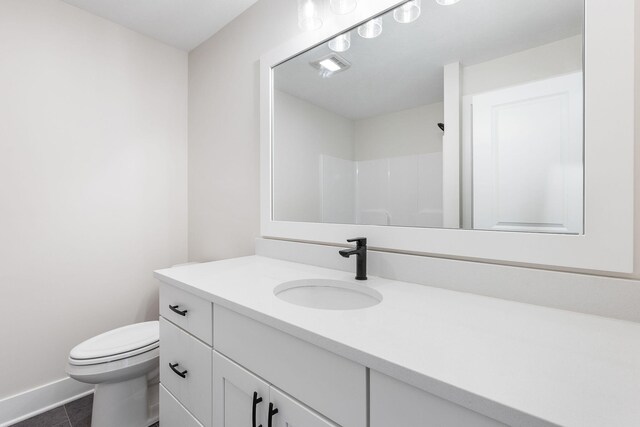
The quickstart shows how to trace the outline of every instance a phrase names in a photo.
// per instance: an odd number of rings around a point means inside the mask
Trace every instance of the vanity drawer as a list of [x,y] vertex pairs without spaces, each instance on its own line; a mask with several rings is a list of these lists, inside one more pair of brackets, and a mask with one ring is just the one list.
[[201,423],[196,420],[161,384],[159,395],[160,402],[159,405],[159,418],[160,424],[164,426],[189,427],[203,427]]
[[160,383],[205,426],[211,426],[212,367],[212,352],[211,348],[188,334],[161,317],[160,322]]
[[352,427],[365,427],[367,418],[367,376],[365,367],[311,344],[220,306],[216,305],[214,311],[214,346],[216,350],[323,415],[340,425]]
[[210,345],[212,344],[212,303],[167,284],[161,282],[160,289],[160,315]]

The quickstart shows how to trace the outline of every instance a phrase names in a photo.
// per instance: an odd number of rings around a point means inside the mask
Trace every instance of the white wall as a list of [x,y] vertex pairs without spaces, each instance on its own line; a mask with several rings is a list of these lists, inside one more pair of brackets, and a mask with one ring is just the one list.
[[555,76],[572,73],[582,70],[583,65],[582,50],[582,34],[519,52],[475,65],[464,67],[462,73],[462,95],[475,94],[506,87],[518,85],[544,79]]
[[444,108],[443,103],[437,103],[417,107],[377,116],[356,120],[354,135],[356,160],[369,160],[437,152],[442,152],[442,142],[443,132],[438,128],[437,124],[444,121]]
[[281,91],[275,91],[274,102],[276,114],[274,118],[274,150],[275,154],[274,159],[274,218],[283,221],[295,221],[322,222],[322,211],[321,163],[323,154],[339,159],[352,160],[354,155],[354,126],[351,120]]
[[194,261],[222,259],[254,253],[254,238],[259,235],[259,60],[262,54],[298,34],[296,4],[290,0],[260,0],[210,39],[189,53],[189,258]]
[[65,377],[65,365],[69,350],[84,339],[115,327],[158,317],[157,282],[152,278],[151,271],[186,260],[186,213],[187,54],[55,0],[4,0],[0,1],[0,267],[2,293],[0,316],[0,359],[3,369],[0,387],[1,398]]

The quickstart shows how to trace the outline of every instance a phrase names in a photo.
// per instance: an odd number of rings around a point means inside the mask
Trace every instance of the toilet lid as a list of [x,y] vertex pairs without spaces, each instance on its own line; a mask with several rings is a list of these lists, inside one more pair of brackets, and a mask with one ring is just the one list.
[[103,358],[116,355],[133,352],[151,347],[158,343],[159,339],[159,321],[151,321],[130,325],[112,330],[89,339],[83,342],[72,349],[70,353],[70,359],[82,360]]

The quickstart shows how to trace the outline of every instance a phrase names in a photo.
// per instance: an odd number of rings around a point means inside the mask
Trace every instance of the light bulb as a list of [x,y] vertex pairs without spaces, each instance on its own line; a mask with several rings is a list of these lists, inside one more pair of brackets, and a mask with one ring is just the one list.
[[460,1],[461,0],[435,0],[436,2],[437,3],[444,6],[452,5]]
[[306,30],[316,30],[322,26],[322,21],[320,17],[320,0],[298,0],[298,24],[301,29]]
[[378,17],[370,20],[363,24],[358,27],[358,33],[361,37],[369,39],[374,38],[380,35],[382,31],[382,18]]
[[342,52],[347,51],[350,47],[351,38],[350,36],[350,32],[346,32],[348,33],[341,34],[335,37],[328,42],[328,47],[333,51],[338,52]]
[[332,11],[337,14],[346,14],[351,12],[356,9],[357,4],[357,0],[330,0],[330,6]]
[[394,10],[393,15],[395,20],[400,23],[410,23],[416,20],[420,16],[421,10],[421,0],[413,0],[405,3]]

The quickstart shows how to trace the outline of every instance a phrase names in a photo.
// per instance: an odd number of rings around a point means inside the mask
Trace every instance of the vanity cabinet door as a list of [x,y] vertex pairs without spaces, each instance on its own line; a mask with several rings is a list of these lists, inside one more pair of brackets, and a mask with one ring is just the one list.
[[505,427],[506,425],[495,420],[397,380],[371,370],[370,375],[370,427],[470,427]]
[[214,351],[213,360],[213,427],[234,427],[243,426],[250,427],[267,426],[267,413],[269,405],[269,385],[250,372]]
[[272,386],[270,392],[270,401],[272,412],[276,410],[278,411],[272,415],[272,427],[339,427],[338,425],[328,420],[309,409],[305,406],[286,395]]
[[316,346],[221,306],[214,305],[214,349],[300,401],[342,426],[351,427],[367,427],[367,373],[365,367],[320,347]]

